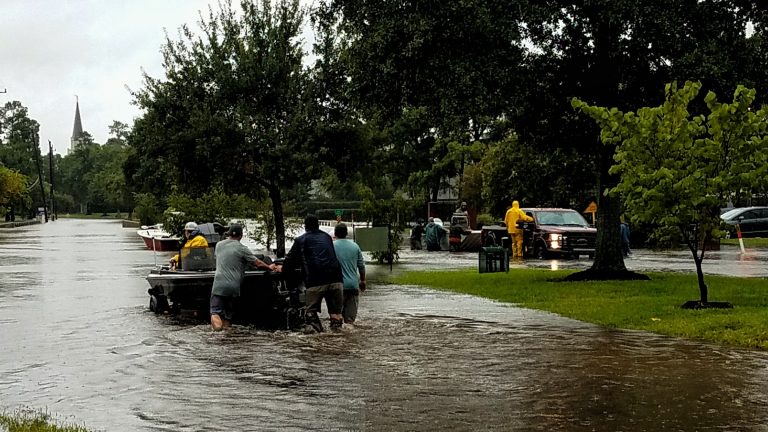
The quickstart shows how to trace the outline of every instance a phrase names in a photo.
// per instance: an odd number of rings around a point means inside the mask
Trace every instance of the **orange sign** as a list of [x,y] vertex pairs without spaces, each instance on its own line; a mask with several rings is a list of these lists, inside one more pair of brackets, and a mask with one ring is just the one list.
[[583,213],[596,213],[597,211],[597,203],[594,201],[592,201]]

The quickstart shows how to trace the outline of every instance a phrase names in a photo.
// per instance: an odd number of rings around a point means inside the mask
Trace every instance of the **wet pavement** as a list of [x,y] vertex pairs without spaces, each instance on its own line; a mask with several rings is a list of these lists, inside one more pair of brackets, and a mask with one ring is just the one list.
[[[373,284],[361,300],[360,324],[336,334],[310,335],[235,327],[230,332],[212,333],[207,325],[184,318],[154,315],[147,310],[146,276],[155,259],[134,232],[110,221],[61,220],[44,225],[0,231],[0,411],[26,406],[47,411],[94,428],[115,431],[330,430],[371,431],[483,430],[488,431],[721,431],[768,431],[768,353],[696,343],[640,332],[610,330],[546,313],[518,308],[478,298],[403,286]],[[755,250],[750,259],[739,259],[738,248],[719,251],[704,263],[706,272],[765,277],[767,255]],[[476,267],[476,255],[403,251],[397,269]],[[633,270],[692,271],[693,264],[686,254],[637,251],[626,263]],[[588,259],[573,261],[537,261],[525,265],[565,268],[589,266]],[[387,266],[376,266],[370,273],[387,273]],[[158,254],[158,261],[166,261],[170,254]]]

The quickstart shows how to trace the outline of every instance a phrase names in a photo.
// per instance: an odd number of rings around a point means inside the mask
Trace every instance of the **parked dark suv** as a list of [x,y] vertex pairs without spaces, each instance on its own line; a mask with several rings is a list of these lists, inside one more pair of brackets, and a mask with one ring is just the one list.
[[732,238],[736,238],[736,224],[739,224],[742,233],[742,237],[761,237],[768,238],[768,207],[748,207],[744,208],[735,208],[728,211],[721,215],[721,218],[726,225],[727,234]]
[[558,208],[527,208],[522,210],[534,218],[534,222],[520,224],[524,232],[524,255],[540,258],[563,257],[570,257],[577,258],[581,255],[586,255],[593,259],[595,250],[597,230],[589,225],[581,214],[574,210]]

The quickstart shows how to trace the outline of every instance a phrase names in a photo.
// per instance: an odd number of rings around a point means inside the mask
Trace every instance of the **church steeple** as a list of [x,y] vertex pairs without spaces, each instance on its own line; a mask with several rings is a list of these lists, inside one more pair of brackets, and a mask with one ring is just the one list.
[[74,151],[75,148],[81,139],[83,134],[83,130],[81,121],[81,117],[79,109],[79,99],[76,95],[76,109],[75,114],[73,131],[71,139],[71,144],[70,151]]

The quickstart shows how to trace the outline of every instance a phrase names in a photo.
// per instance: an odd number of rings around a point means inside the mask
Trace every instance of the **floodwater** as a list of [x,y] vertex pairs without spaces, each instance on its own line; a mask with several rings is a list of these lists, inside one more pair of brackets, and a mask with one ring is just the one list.
[[[145,276],[154,263],[153,252],[146,250],[134,230],[122,229],[119,223],[105,221],[61,220],[44,225],[0,231],[0,411],[27,407],[48,411],[61,419],[108,431],[338,430],[353,431],[768,431],[768,353],[684,341],[640,332],[610,330],[553,315],[476,298],[411,287],[373,284],[361,300],[360,324],[338,333],[317,335],[266,331],[236,326],[229,332],[214,333],[203,323],[149,313]],[[475,255],[403,251],[400,268],[473,266]],[[674,257],[637,251],[627,266],[638,270],[661,263],[683,266],[684,254],[677,265]],[[735,274],[765,276],[764,258],[755,268],[729,263]],[[589,261],[535,261],[538,266],[587,266]],[[718,263],[732,261],[727,250],[705,267],[712,274]],[[371,273],[387,273],[388,267],[371,268]]]

